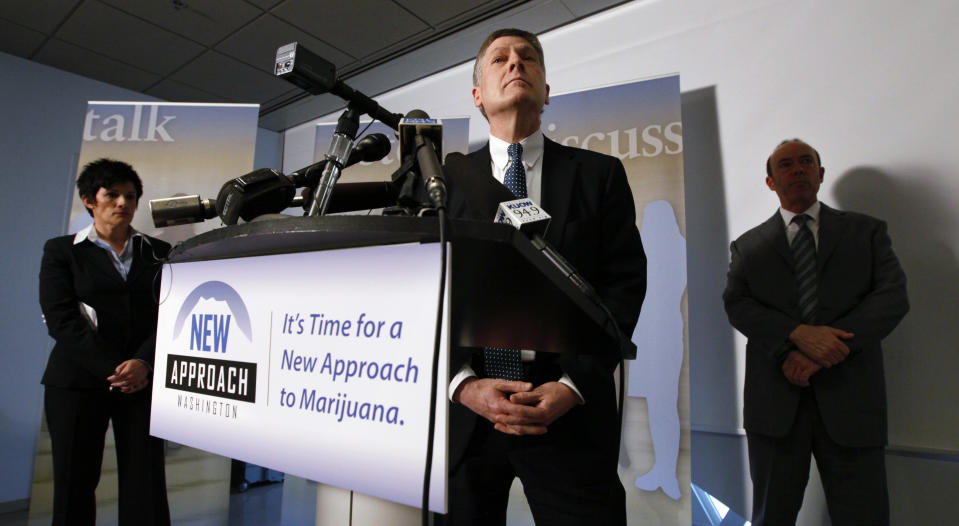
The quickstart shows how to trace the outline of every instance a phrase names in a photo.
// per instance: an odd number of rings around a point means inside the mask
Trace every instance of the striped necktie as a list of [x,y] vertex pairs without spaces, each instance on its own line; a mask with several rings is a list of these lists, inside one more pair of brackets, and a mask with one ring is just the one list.
[[807,223],[811,218],[804,213],[793,217],[792,222],[797,224],[799,228],[797,233],[792,242],[791,247],[799,294],[798,303],[803,322],[812,325],[815,321],[818,299],[816,264],[816,247],[813,235]]

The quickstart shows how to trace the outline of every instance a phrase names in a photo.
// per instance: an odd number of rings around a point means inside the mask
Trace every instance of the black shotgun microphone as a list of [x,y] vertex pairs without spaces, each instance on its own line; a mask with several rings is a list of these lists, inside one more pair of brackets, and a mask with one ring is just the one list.
[[151,200],[149,203],[154,224],[157,228],[201,222],[219,215],[224,224],[229,225],[237,224],[239,218],[249,221],[262,214],[277,213],[289,207],[295,196],[296,186],[289,177],[272,169],[262,168],[230,180],[221,186],[216,199],[203,199],[198,195],[194,195]]
[[[314,189],[328,160],[318,162],[286,175],[274,170],[263,168],[229,181],[222,186],[217,199],[204,199],[197,195],[193,195],[156,199],[149,201],[152,219],[157,228],[201,222],[220,215],[225,224],[236,224],[238,217],[248,221],[257,216],[268,213],[278,213],[287,208],[302,206],[302,198],[295,197],[295,189],[304,185]],[[344,168],[359,162],[374,162],[382,159],[390,152],[391,145],[387,135],[376,133],[364,137],[358,142],[349,155]],[[345,199],[338,194],[337,201],[342,201],[332,206],[338,211],[350,210],[354,203],[363,203],[364,193],[373,196],[367,199],[379,206],[390,198],[388,191],[373,185],[351,187],[342,193]]]
[[522,198],[500,202],[494,222],[509,224],[524,233],[530,240],[533,246],[538,250],[575,285],[595,302],[602,304],[601,300],[595,290],[561,254],[543,239],[552,217],[529,198]]

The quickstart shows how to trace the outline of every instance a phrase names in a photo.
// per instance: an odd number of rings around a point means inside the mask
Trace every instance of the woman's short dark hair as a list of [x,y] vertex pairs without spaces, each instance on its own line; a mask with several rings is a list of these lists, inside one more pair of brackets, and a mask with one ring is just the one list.
[[[96,203],[96,195],[100,188],[109,188],[116,184],[129,182],[134,185],[138,201],[143,192],[141,179],[130,164],[112,159],[101,158],[85,165],[78,178],[76,183],[80,197]],[[87,209],[88,213],[92,216],[92,211]]]

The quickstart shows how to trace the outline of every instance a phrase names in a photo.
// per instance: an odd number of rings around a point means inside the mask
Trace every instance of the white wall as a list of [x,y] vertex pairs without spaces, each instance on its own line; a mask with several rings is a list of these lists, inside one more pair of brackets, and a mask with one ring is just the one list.
[[[679,71],[683,90],[689,275],[691,422],[694,433],[693,480],[726,500],[740,514],[749,517],[749,489],[742,434],[741,397],[745,340],[728,326],[721,303],[730,240],[769,217],[779,203],[763,183],[765,159],[780,139],[800,136],[818,148],[827,171],[820,196],[827,204],[886,218],[895,247],[909,278],[912,312],[885,343],[889,402],[893,523],[932,523],[944,516],[948,493],[942,484],[911,485],[910,480],[935,473],[934,481],[959,482],[959,413],[951,401],[959,399],[959,382],[952,381],[959,364],[954,342],[959,341],[959,207],[958,148],[952,143],[959,110],[953,99],[959,79],[955,58],[959,37],[952,29],[959,17],[959,3],[949,1],[747,0],[720,2],[669,0],[636,1],[541,36],[553,94]],[[471,64],[464,64],[378,97],[381,105],[396,113],[420,107],[435,116],[472,115],[471,138],[475,144],[486,133],[483,119],[472,107],[469,93]],[[312,162],[312,122],[285,132],[284,168],[294,169]],[[822,500],[815,500],[802,512],[805,523],[818,524],[823,518]],[[737,461],[723,467],[720,459]]]

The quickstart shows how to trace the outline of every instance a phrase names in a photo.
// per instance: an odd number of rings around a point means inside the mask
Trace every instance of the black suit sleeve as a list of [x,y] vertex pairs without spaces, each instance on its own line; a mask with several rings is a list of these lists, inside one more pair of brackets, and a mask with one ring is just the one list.
[[[604,156],[606,167],[597,173],[582,174],[586,177],[600,177],[597,212],[598,221],[595,231],[580,233],[575,232],[575,222],[568,223],[563,251],[576,261],[613,315],[620,331],[629,337],[632,333],[639,316],[646,290],[646,257],[636,223],[635,206],[623,164],[614,158]],[[572,380],[588,403],[611,395],[609,378],[621,359],[620,350],[611,348],[606,352],[595,354],[562,354],[559,360],[560,367]],[[584,242],[582,234],[596,238]],[[579,238],[579,244],[570,242]],[[594,254],[591,249],[599,247]]]
[[600,233],[602,240],[602,252],[600,258],[599,271],[593,283],[600,296],[613,314],[620,329],[627,336],[631,335],[639,316],[646,291],[646,272],[647,260],[636,224],[635,205],[622,162],[614,161],[603,189]]
[[[141,258],[141,262],[151,269],[145,277],[151,280],[150,288],[153,292],[153,299],[158,298],[159,294],[160,265],[167,257],[171,247],[168,243],[152,237],[147,239],[147,245],[140,244],[141,249],[135,257]],[[149,325],[149,333],[135,351],[133,358],[142,360],[149,364],[151,369],[154,367],[156,336],[156,318],[154,317]]]
[[120,364],[110,357],[120,355],[120,349],[103,338],[91,327],[90,323],[81,311],[80,301],[74,286],[77,267],[71,264],[70,246],[64,243],[65,238],[57,238],[46,241],[44,249],[39,278],[39,300],[49,334],[61,346],[65,347],[72,362],[77,366],[88,371],[94,376],[106,382],[106,378],[114,373],[115,367]]

